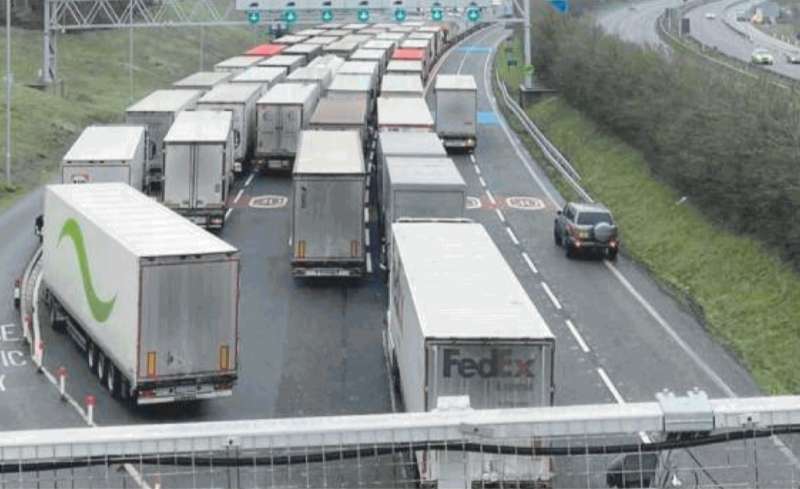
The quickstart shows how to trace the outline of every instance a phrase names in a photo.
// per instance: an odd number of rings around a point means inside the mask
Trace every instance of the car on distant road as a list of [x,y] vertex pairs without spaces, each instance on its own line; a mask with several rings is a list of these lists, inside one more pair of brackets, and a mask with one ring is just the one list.
[[768,50],[764,48],[756,48],[751,55],[751,61],[753,64],[772,65],[774,62],[774,58],[772,54]]
[[567,257],[571,258],[576,256],[579,252],[599,253],[611,260],[616,259],[620,244],[618,234],[618,229],[611,213],[604,205],[596,203],[586,203],[568,202],[563,209],[558,211],[554,223],[554,241],[557,246],[563,246]]
[[787,63],[794,64],[800,64],[800,52],[796,51],[785,52],[785,58],[787,62]]
[[705,14],[705,18],[709,20],[713,20],[716,18],[716,14],[713,12],[706,12]]

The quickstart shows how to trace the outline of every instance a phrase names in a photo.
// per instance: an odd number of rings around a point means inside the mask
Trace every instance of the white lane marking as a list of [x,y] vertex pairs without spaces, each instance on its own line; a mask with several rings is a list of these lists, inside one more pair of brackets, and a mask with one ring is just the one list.
[[370,244],[370,236],[369,229],[365,229],[364,233],[364,237],[365,247],[369,248]]
[[478,165],[476,163],[474,166],[474,169],[477,175],[481,175],[481,171]]
[[229,216],[233,209],[231,208],[229,208],[226,212],[224,216],[224,220],[227,220]]
[[6,376],[7,375],[4,374],[0,375],[0,392],[5,392],[6,390],[6,386],[5,388],[4,381]]
[[531,259],[527,253],[527,252],[522,251],[522,256],[528,266],[534,274],[538,274],[538,270]]
[[243,194],[244,190],[245,189],[240,189],[235,198],[234,199],[233,203],[236,204],[239,200]]
[[369,210],[370,209],[366,208],[364,210],[364,221],[365,223],[369,223]]
[[482,187],[486,188],[487,186],[486,181],[482,178],[484,177],[479,177],[479,181]]
[[674,330],[655,309],[632,285],[615,266],[606,260],[604,260],[605,265],[615,276],[618,280],[649,314],[679,346],[711,379],[728,397],[737,397],[732,388],[725,383],[722,379]]
[[251,173],[246,180],[244,185],[245,187],[249,186],[254,178],[255,174],[253,173]]
[[368,274],[371,274],[373,269],[372,266],[371,254],[368,253],[366,256],[366,269]]
[[513,231],[508,227],[506,227],[506,231],[512,241],[515,245],[519,245],[520,243]]
[[495,211],[498,217],[502,223],[505,223],[506,221],[505,217],[500,209],[495,209]]
[[577,342],[584,353],[590,352],[590,349],[570,319],[565,320],[567,326]]
[[472,163],[475,164],[476,164],[476,159],[474,154],[470,154],[469,156]]
[[545,292],[552,303],[557,310],[561,310],[562,306],[547,284],[546,282],[542,281],[541,284]]
[[[621,395],[616,387],[613,383],[610,378],[602,367],[598,367],[597,371],[602,380],[606,387],[611,393],[615,399],[618,404],[622,405],[627,404],[625,400]],[[650,444],[652,441],[649,436],[644,432],[639,432],[639,436],[643,443]]]
[[493,205],[496,205],[496,201],[490,190],[487,189],[485,192],[487,196]]

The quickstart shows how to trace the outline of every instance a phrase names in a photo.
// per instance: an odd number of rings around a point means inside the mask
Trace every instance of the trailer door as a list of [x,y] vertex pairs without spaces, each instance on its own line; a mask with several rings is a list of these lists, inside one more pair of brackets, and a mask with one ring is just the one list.
[[295,105],[282,107],[281,114],[281,128],[280,147],[282,151],[294,154],[297,150],[299,133],[302,129],[302,107]]
[[192,145],[188,144],[170,144],[165,147],[164,164],[164,203],[168,205],[184,208],[190,208],[193,204],[193,189],[194,170]]
[[133,182],[131,179],[131,170],[130,166],[126,164],[100,163],[94,164],[68,164],[62,166],[62,183],[68,184],[73,183],[79,184],[86,183],[122,182],[128,184],[137,189],[141,190],[141,182]]
[[223,190],[224,176],[223,163],[225,155],[223,145],[219,144],[199,144],[196,146],[195,169],[195,207],[200,208],[211,206],[217,206],[223,203]]
[[258,109],[260,120],[258,123],[258,129],[257,144],[259,153],[263,154],[268,153],[272,153],[279,150],[280,140],[280,106],[264,106]]

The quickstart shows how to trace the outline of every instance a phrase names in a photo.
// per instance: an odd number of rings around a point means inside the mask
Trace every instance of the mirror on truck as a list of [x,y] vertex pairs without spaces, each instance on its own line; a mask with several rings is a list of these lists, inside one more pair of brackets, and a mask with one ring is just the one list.
[[651,482],[655,477],[655,473],[658,462],[658,455],[653,453],[636,453],[621,456],[615,459],[608,467],[606,474],[606,483],[609,488],[643,488],[650,487]]

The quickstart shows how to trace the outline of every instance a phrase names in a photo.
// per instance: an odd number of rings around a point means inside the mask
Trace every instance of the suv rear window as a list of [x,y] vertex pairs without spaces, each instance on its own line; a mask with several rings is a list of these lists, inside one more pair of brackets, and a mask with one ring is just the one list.
[[578,215],[577,222],[578,225],[593,225],[597,224],[601,222],[605,222],[609,224],[613,224],[613,221],[609,213],[603,212],[582,212]]

